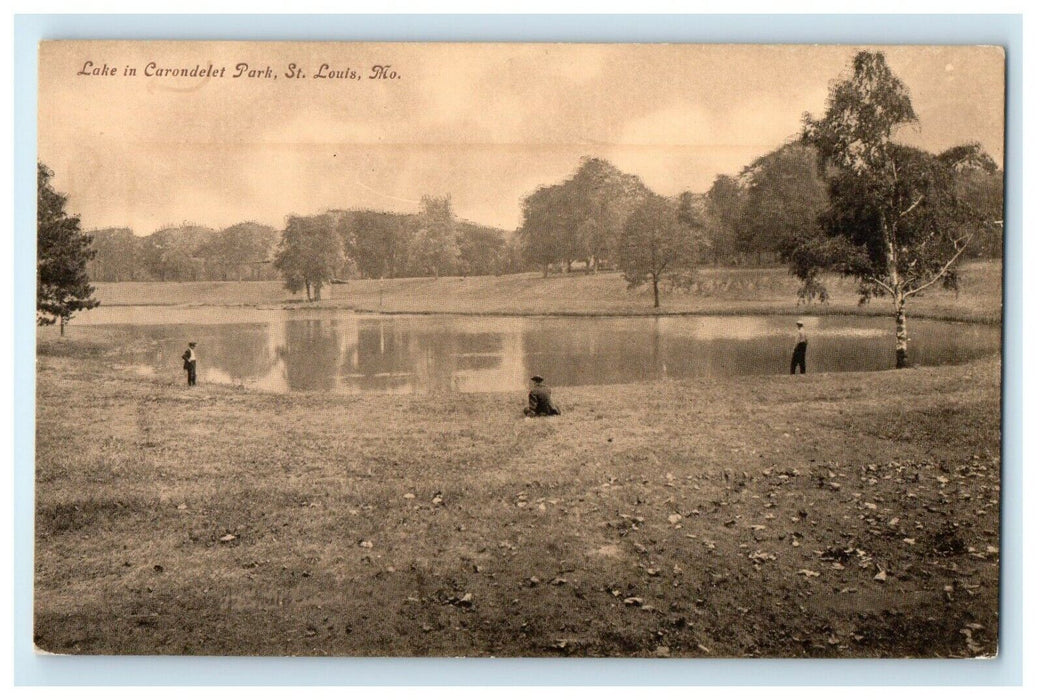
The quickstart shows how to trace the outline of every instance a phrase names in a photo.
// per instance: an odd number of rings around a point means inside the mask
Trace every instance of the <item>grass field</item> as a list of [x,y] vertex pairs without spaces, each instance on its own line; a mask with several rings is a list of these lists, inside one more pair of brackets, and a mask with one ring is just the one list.
[[[100,331],[91,342],[44,336],[38,345],[35,642],[55,653],[553,656],[976,656],[996,653],[998,628],[1000,358],[959,366],[880,372],[676,381],[555,390],[563,417],[524,420],[520,394],[464,394],[449,402],[428,396],[276,395],[210,385],[189,389],[118,373],[113,345]],[[477,306],[506,311],[512,292],[490,299],[462,293],[482,280],[385,281],[385,305]],[[520,289],[552,284],[559,310],[584,307],[589,301],[561,297],[561,285],[612,286],[622,309],[644,305],[606,276],[545,280],[518,277]],[[224,287],[209,287],[227,303],[268,303],[260,285],[234,300]],[[135,298],[123,285],[99,290],[108,303]],[[440,286],[461,285],[452,302],[424,295]],[[375,283],[351,283],[347,291],[369,300]],[[988,269],[978,281],[987,296],[997,278]],[[197,286],[183,297],[162,296],[184,304],[201,294]]]
[[[545,277],[535,274],[461,278],[457,277],[354,281],[324,288],[322,306],[386,312],[532,314],[653,314],[651,292],[647,289],[629,290],[620,273],[574,274]],[[787,313],[808,315],[845,313],[890,315],[890,302],[879,298],[860,308],[853,282],[830,277],[830,304],[798,305],[798,282],[782,268],[760,269],[708,269],[700,272],[693,290],[676,292],[664,298],[660,313]],[[279,282],[98,283],[96,298],[109,305],[183,304],[278,306],[304,304],[303,297],[290,295]],[[937,288],[911,301],[908,309],[912,316],[997,323],[1001,318],[1002,272],[998,261],[968,263],[964,268],[960,295]]]

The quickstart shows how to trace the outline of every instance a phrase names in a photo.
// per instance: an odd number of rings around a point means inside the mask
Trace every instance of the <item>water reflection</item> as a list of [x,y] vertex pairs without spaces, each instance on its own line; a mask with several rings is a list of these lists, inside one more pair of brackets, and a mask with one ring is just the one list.
[[[792,317],[550,318],[480,318],[437,316],[370,316],[334,311],[245,310],[233,319],[222,309],[151,309],[147,315],[132,307],[109,307],[104,314],[85,313],[77,331],[89,334],[94,325],[118,325],[131,341],[123,355],[137,372],[178,374],[180,353],[188,339],[197,340],[203,382],[241,384],[272,391],[324,391],[344,393],[437,393],[523,390],[530,374],[542,373],[555,385],[610,384],[669,378],[786,373],[793,341]],[[855,317],[812,317],[805,322],[810,341],[808,359],[811,372],[889,369],[894,361],[890,319]],[[912,323],[911,362],[928,365],[961,363],[999,350],[1000,332],[997,327],[918,320]]]

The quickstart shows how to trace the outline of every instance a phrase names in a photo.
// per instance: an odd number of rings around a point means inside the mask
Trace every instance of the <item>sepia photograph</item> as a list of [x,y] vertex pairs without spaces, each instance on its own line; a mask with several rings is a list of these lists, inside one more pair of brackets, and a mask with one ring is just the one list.
[[915,45],[494,43],[388,43],[50,40],[39,43],[38,95],[33,643],[38,654],[322,657],[995,658],[999,650],[1006,57],[1002,46]]

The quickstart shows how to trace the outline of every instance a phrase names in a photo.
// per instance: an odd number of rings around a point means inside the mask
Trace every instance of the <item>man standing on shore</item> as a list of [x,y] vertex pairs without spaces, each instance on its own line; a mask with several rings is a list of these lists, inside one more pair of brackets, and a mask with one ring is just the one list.
[[790,368],[790,372],[792,375],[796,373],[796,369],[800,366],[800,374],[806,374],[806,360],[807,338],[803,328],[803,322],[797,321],[797,331],[796,344],[793,351]]
[[188,386],[196,386],[196,376],[197,360],[195,352],[196,342],[189,342],[188,347],[182,356],[184,369],[187,373],[187,380]]
[[560,415],[560,411],[554,404],[551,399],[550,391],[543,384],[544,378],[540,375],[536,375],[531,378],[532,385],[528,397],[528,407],[523,411],[527,417]]

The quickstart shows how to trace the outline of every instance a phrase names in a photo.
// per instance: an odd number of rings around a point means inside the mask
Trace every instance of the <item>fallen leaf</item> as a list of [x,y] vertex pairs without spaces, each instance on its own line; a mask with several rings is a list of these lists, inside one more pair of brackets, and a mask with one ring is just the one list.
[[373,548],[373,544],[371,541],[363,540],[359,542],[358,546],[362,548],[371,549]]
[[639,606],[643,604],[644,600],[640,597],[629,597],[624,599],[624,604],[628,606]]
[[800,574],[810,578],[813,577],[819,577],[821,574],[815,571],[807,569],[802,569],[797,572]]
[[683,516],[679,514],[675,513],[668,516],[668,520],[670,524],[676,524],[682,520]]
[[218,539],[222,542],[230,542],[238,538],[235,534],[228,533]]
[[887,572],[883,569],[879,569],[878,573],[874,576],[874,580],[879,581],[885,581],[887,578]]

